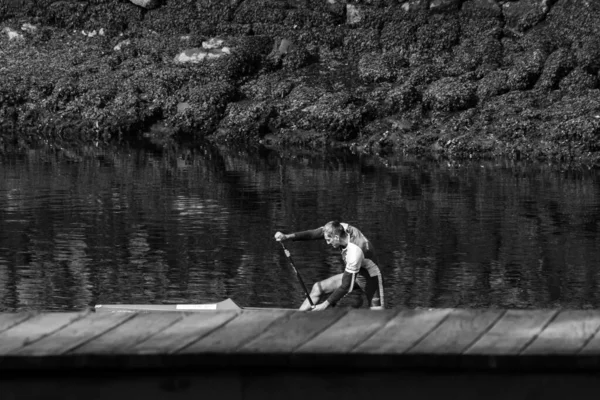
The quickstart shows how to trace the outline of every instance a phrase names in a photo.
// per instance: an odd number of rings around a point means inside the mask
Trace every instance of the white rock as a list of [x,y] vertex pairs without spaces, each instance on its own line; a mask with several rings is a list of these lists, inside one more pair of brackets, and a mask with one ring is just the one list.
[[82,35],[92,38],[90,37],[95,37],[97,35],[97,31],[96,30],[89,32],[88,32],[84,30],[81,31]]
[[351,4],[347,4],[346,7],[346,23],[349,24],[354,24],[358,23],[362,20],[362,16],[360,11],[359,8]]
[[202,47],[206,49],[213,49],[217,48],[222,47],[223,43],[223,40],[221,39],[216,38],[212,38],[207,41],[203,42],[202,43]]
[[18,32],[8,27],[4,27],[6,28],[3,28],[2,32],[4,32],[8,35],[8,39],[11,40],[23,40],[24,38],[24,36]]
[[34,32],[37,30],[37,27],[29,23],[24,23],[21,28],[21,30],[25,31]]
[[191,108],[191,105],[187,102],[181,102],[177,104],[177,112],[181,114],[182,113],[184,113],[187,109]]
[[230,48],[225,47],[221,49],[214,49],[194,48],[188,49],[177,55],[174,59],[175,62],[180,63],[198,63],[203,61],[206,59],[214,59],[222,57],[230,54]]
[[157,7],[159,2],[157,1],[159,0],[130,0],[131,2],[132,3],[141,7],[148,9],[152,9]]
[[113,49],[115,51],[119,51],[124,47],[131,44],[131,42],[128,38],[127,40],[122,41],[117,44]]

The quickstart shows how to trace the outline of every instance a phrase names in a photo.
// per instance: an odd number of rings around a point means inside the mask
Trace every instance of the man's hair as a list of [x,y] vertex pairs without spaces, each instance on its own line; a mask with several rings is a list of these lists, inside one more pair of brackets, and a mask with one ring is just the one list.
[[344,228],[341,224],[340,222],[334,220],[329,222],[325,224],[324,229],[324,233],[327,233],[333,236],[338,236],[342,238],[346,236],[346,232]]

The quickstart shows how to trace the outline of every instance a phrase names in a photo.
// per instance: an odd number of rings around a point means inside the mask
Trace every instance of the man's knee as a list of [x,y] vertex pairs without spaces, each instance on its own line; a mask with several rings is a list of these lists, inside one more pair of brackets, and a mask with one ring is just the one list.
[[324,293],[324,291],[321,282],[317,282],[312,286],[311,293],[311,294],[316,295],[320,295]]

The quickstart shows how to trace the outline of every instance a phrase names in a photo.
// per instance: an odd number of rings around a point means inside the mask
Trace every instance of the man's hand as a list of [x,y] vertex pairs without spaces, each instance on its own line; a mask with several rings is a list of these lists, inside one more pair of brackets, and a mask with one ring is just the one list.
[[284,241],[288,239],[288,235],[284,234],[281,232],[276,232],[274,236],[275,240],[278,241]]
[[315,306],[312,310],[313,311],[320,311],[324,310],[328,308],[330,304],[326,299],[324,302]]

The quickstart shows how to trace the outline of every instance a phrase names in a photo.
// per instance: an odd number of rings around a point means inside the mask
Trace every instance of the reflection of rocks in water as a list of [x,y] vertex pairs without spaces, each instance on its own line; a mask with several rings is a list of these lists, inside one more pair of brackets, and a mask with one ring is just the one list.
[[229,212],[215,200],[205,199],[198,197],[193,197],[177,196],[176,200],[173,201],[172,206],[174,210],[179,211],[179,216],[206,216],[208,220],[218,220]]
[[175,133],[175,129],[169,126],[162,121],[159,121],[152,124],[143,134],[144,137],[148,139],[154,144],[161,146],[171,141]]

